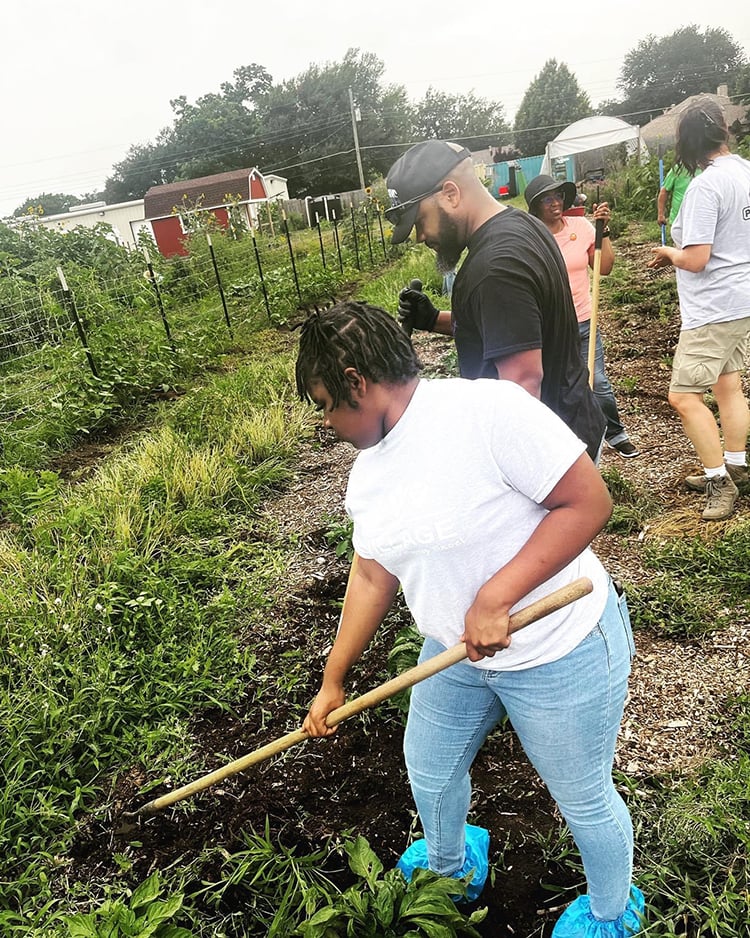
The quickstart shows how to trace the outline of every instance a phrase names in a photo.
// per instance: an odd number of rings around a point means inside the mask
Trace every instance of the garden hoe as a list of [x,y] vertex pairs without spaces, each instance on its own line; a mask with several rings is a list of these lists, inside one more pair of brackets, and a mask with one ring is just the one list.
[[[309,738],[304,730],[298,729],[188,784],[149,802],[134,812],[123,812],[122,819],[129,820],[155,813],[166,807],[195,794],[254,765],[266,760]],[[467,656],[466,645],[462,642],[333,710],[327,717],[327,725],[334,726],[346,719],[371,707],[462,660]],[[581,578],[516,612],[510,618],[509,632],[513,633],[591,592],[593,588],[591,581],[586,578]],[[131,826],[125,823],[122,830]]]

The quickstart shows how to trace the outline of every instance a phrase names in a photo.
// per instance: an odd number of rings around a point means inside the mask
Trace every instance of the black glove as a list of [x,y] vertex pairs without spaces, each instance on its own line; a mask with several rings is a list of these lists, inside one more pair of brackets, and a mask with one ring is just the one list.
[[398,317],[400,323],[409,336],[414,328],[426,331],[432,331],[439,316],[439,311],[421,290],[422,285],[420,281],[414,279],[408,288],[404,288],[399,294]]

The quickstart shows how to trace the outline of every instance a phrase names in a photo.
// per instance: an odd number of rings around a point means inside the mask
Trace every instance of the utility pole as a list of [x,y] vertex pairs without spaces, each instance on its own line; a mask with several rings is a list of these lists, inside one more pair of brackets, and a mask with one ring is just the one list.
[[352,88],[349,86],[349,96],[352,121],[353,135],[361,189],[365,190],[365,183],[359,145],[357,127],[357,122],[361,117],[358,106],[355,110]]

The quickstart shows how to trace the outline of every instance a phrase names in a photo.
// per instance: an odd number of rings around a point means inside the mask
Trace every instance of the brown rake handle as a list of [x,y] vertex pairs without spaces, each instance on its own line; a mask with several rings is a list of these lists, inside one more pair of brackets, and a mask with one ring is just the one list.
[[[368,692],[331,711],[326,720],[327,726],[333,726],[366,709],[373,706],[464,659],[467,654],[465,643],[460,643],[408,670]],[[304,730],[298,729],[167,794],[150,801],[133,813],[125,812],[125,816],[136,816],[154,813],[250,767],[268,759],[309,738]],[[580,578],[521,609],[510,617],[509,633],[513,633],[584,596],[592,591],[593,585],[588,578]]]
[[587,364],[589,375],[589,384],[592,389],[594,385],[594,369],[599,305],[601,274],[601,261],[604,220],[597,217],[595,225],[595,246],[592,283],[592,296],[589,340],[588,345]]

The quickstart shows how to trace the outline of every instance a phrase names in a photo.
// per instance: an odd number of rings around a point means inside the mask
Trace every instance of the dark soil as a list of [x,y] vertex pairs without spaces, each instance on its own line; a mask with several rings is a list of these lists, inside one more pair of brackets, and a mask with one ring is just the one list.
[[[393,865],[419,829],[402,759],[403,715],[390,704],[343,724],[332,740],[306,742],[165,812],[127,824],[122,814],[169,790],[164,784],[144,797],[138,793],[148,779],[136,769],[117,778],[107,814],[81,822],[66,879],[105,883],[117,874],[116,854],[125,854],[133,865],[133,882],[156,869],[188,864],[210,846],[230,853],[242,849],[242,833],[252,829],[262,834],[268,817],[272,839],[305,853],[345,834],[363,834],[386,866]],[[278,635],[287,634],[290,652],[306,645],[309,667],[277,709],[256,706],[252,685],[234,713],[205,712],[194,727],[196,761],[210,771],[294,729],[317,687],[327,649],[313,647],[308,638],[328,625],[333,636],[348,569],[322,537],[326,517],[342,516],[343,492],[353,451],[322,433],[302,452],[294,483],[266,512],[278,532],[304,535],[290,575],[290,588],[273,611],[274,641],[250,634],[261,667],[276,668],[285,648]],[[550,860],[544,842],[557,842],[561,819],[510,729],[500,729],[486,743],[473,770],[474,796],[470,819],[491,831],[491,866],[497,871],[477,903],[490,911],[479,930],[483,936],[548,937],[561,909],[582,888],[582,874],[574,861],[560,867]],[[619,306],[617,318],[603,306],[601,318],[610,375],[616,388],[623,418],[643,455],[627,461],[606,450],[601,469],[615,469],[654,499],[656,507],[649,524],[683,517],[685,534],[699,531],[700,496],[686,492],[680,480],[697,465],[666,398],[669,373],[667,361],[678,333],[676,311],[659,318],[664,274],[645,271],[646,247],[619,245],[617,262],[631,264],[641,292],[632,307]],[[635,775],[684,770],[707,756],[715,743],[717,717],[711,706],[713,679],[717,684],[715,700],[723,699],[747,672],[747,624],[739,632],[693,648],[701,663],[691,670],[691,648],[645,633],[637,633],[638,654],[617,766]],[[601,534],[594,547],[613,574],[632,584],[649,576],[642,563],[642,544],[651,536],[647,525],[627,535]],[[349,689],[354,697],[389,677],[385,655],[399,629],[410,622],[406,609],[397,606],[384,625],[384,641],[374,644],[359,663]],[[428,335],[417,339],[418,350],[432,369],[439,371],[451,341]],[[199,871],[204,882],[219,874],[219,850]],[[333,877],[344,887],[351,881],[343,859]],[[680,681],[668,680],[680,668]],[[747,498],[739,509],[747,516]]]

